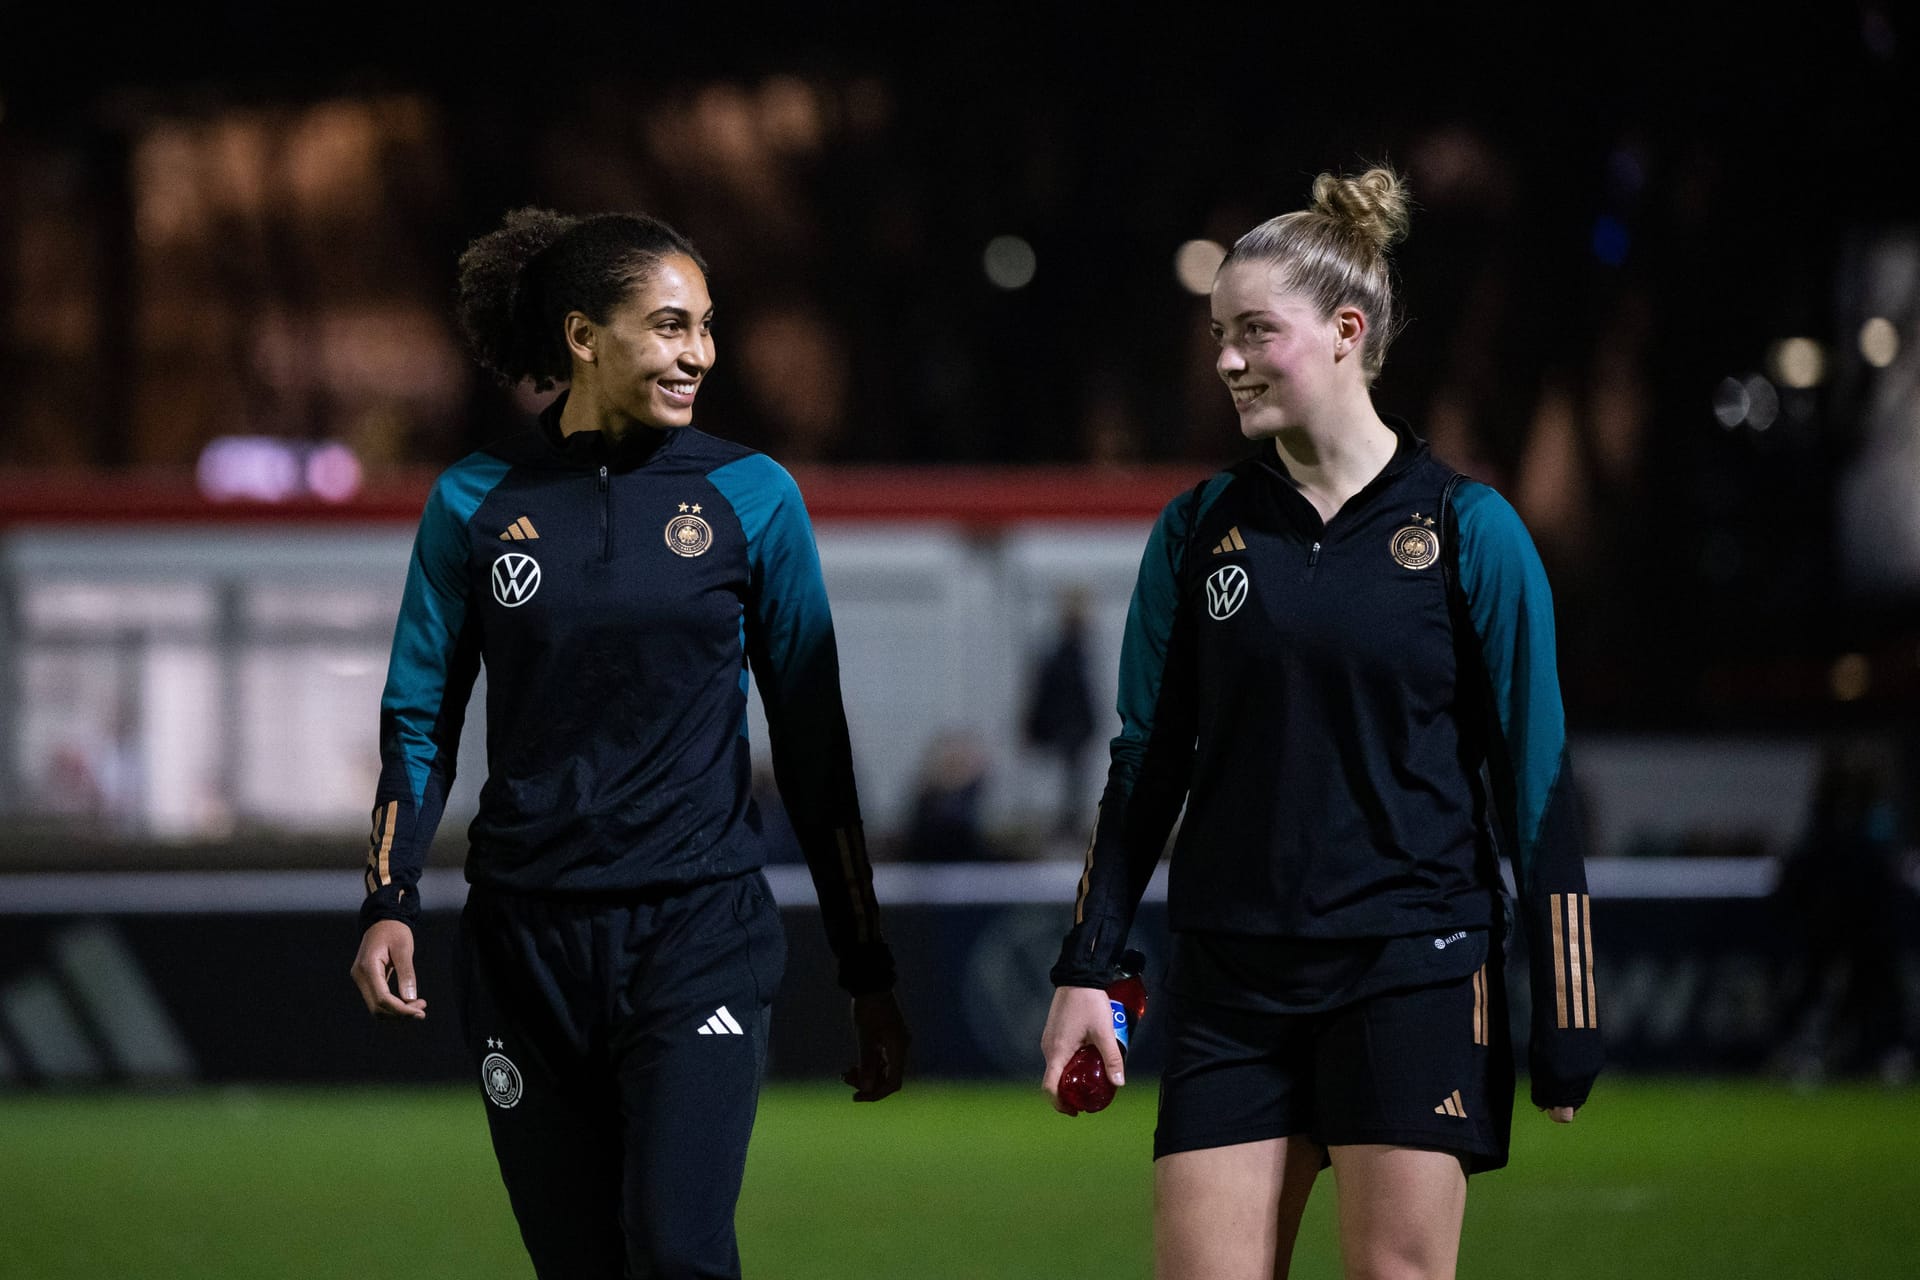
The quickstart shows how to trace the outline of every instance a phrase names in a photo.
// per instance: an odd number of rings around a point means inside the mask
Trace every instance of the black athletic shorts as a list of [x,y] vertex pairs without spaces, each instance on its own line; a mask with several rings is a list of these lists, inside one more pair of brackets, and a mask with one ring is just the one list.
[[1320,1013],[1282,1013],[1222,1005],[1169,990],[1160,1005],[1169,1038],[1169,1059],[1161,1081],[1154,1156],[1296,1135],[1326,1146],[1381,1144],[1436,1149],[1462,1155],[1471,1173],[1501,1168],[1507,1160],[1514,1091],[1514,1069],[1498,948],[1486,964],[1465,978],[1371,995]]
[[786,939],[764,875],[758,872],[665,894],[570,897],[516,894],[473,887],[461,919],[462,1023],[478,1095],[485,1107],[499,1168],[535,1271],[543,1279],[737,1277],[740,1273],[733,1219],[766,1060],[769,1008],[784,972]]

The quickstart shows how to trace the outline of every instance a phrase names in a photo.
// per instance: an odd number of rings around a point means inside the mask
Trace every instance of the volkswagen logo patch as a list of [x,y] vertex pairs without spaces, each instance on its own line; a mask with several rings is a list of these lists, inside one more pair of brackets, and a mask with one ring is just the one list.
[[530,599],[539,587],[541,576],[540,566],[532,557],[523,553],[511,552],[502,555],[494,562],[491,573],[492,588],[495,599],[502,605],[509,608],[517,607]]
[[1240,565],[1227,565],[1216,571],[1206,581],[1205,586],[1209,616],[1216,620],[1225,620],[1240,609],[1248,595],[1249,581],[1245,571]]

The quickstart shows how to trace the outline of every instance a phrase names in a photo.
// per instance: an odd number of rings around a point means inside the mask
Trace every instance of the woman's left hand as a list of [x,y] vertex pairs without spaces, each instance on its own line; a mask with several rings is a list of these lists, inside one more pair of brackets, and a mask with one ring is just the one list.
[[1543,1109],[1555,1123],[1568,1124],[1572,1123],[1578,1108],[1565,1106]]
[[843,1074],[843,1081],[855,1090],[853,1100],[857,1102],[877,1101],[901,1089],[906,1054],[911,1038],[894,993],[890,990],[852,997],[852,1016],[859,1056],[858,1062]]

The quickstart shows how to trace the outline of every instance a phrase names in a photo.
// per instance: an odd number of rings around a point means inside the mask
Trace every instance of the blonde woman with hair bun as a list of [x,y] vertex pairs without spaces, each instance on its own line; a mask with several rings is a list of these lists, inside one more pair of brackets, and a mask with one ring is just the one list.
[[[1435,459],[1409,422],[1377,411],[1370,393],[1401,320],[1389,252],[1409,232],[1409,193],[1397,173],[1377,166],[1355,177],[1319,175],[1309,208],[1270,219],[1241,236],[1218,269],[1210,297],[1217,367],[1252,454],[1168,503],[1147,540],[1123,642],[1118,704],[1121,720],[1043,1036],[1044,1090],[1071,1115],[1058,1084],[1065,1062],[1083,1043],[1097,1046],[1111,1075],[1125,1080],[1106,995],[1141,897],[1181,809],[1167,892],[1173,947],[1154,1007],[1170,1043],[1155,1132],[1156,1274],[1163,1280],[1253,1280],[1286,1275],[1307,1196],[1322,1168],[1332,1166],[1347,1277],[1453,1277],[1470,1174],[1506,1164],[1515,1084],[1503,965],[1514,922],[1527,933],[1532,1011],[1528,1056],[1532,1103],[1562,1125],[1584,1104],[1602,1063],[1592,921],[1557,675],[1551,593],[1529,533],[1503,497]],[[1518,893],[1510,898],[1498,871],[1505,855]]]

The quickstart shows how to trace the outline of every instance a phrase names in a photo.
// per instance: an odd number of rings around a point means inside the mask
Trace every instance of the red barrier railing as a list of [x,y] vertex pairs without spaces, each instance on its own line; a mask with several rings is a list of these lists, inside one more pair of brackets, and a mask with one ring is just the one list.
[[[1072,521],[1149,519],[1209,471],[1203,464],[1108,468],[1057,466],[1006,468],[982,466],[797,466],[792,469],[816,521],[940,521],[984,529],[1035,519]],[[189,473],[0,472],[0,526],[153,523],[224,524],[315,524],[412,523],[417,519],[435,473],[425,469],[379,479],[345,502],[327,502],[309,496],[275,503],[211,500],[200,493]]]

